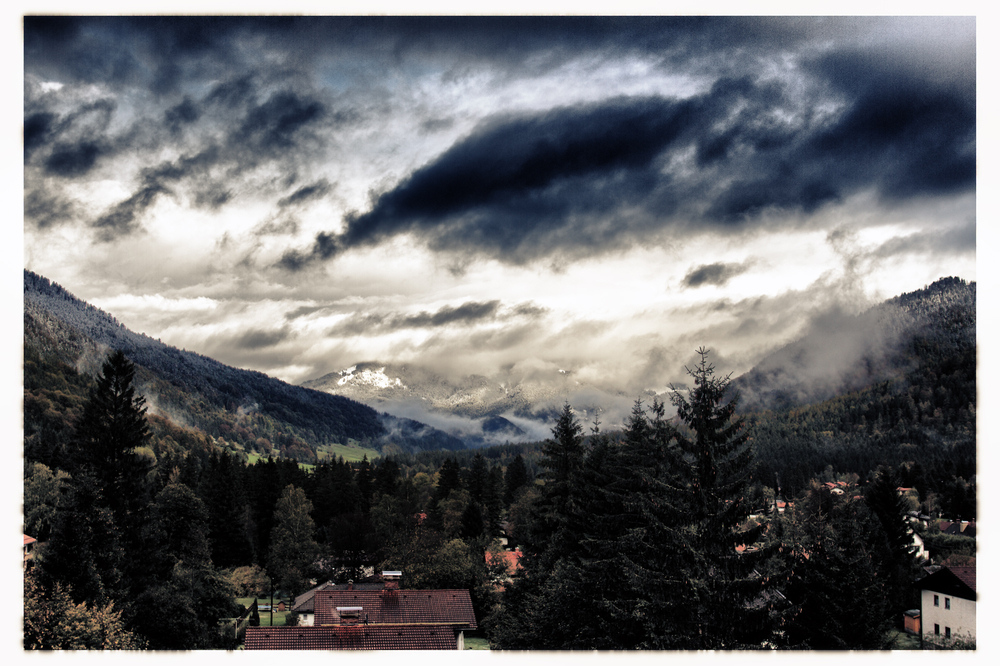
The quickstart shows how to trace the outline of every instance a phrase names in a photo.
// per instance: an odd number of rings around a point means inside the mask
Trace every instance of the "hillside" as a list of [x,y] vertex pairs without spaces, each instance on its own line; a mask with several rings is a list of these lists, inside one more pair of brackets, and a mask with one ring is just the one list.
[[944,358],[976,352],[976,285],[956,278],[944,278],[923,289],[892,298],[858,315],[831,315],[818,322],[803,336],[766,357],[750,371],[734,380],[733,387],[741,392],[741,407],[744,411],[779,410],[812,404],[871,386],[880,382],[901,380],[916,369],[941,362]]
[[[109,349],[122,349],[137,366],[139,387],[146,397],[150,414],[221,440],[235,449],[267,455],[283,455],[303,461],[315,461],[318,445],[357,442],[376,449],[391,443],[406,451],[427,448],[462,448],[462,442],[418,423],[399,429],[398,420],[350,399],[291,385],[257,372],[230,367],[195,353],[176,349],[147,336],[130,331],[110,315],[72,296],[68,291],[41,276],[24,271],[24,324],[25,358],[45,366],[47,374],[95,374]],[[31,378],[34,365],[26,369],[26,386],[41,383]],[[32,399],[26,400],[26,414],[35,407]],[[387,422],[393,425],[391,440]]]
[[904,485],[916,485],[950,502],[944,509],[953,515],[975,516],[976,438],[976,284],[946,277],[923,289],[893,298],[855,318],[847,319],[787,346],[732,383],[742,391],[741,408],[752,422],[760,478],[770,484],[777,478],[786,492],[797,493],[816,475],[854,473],[864,476],[882,464],[899,470]]

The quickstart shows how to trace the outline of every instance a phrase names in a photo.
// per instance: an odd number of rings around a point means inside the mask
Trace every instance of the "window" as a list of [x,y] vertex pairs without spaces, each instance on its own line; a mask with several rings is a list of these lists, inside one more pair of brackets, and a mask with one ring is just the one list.
[[950,639],[951,637],[951,631],[950,627],[945,627],[945,635],[946,639]]
[[939,597],[938,595],[934,595],[933,600],[933,605],[936,607],[940,606],[939,605]]
[[945,600],[945,609],[950,609],[951,607],[951,603],[950,605],[951,599],[946,597]]
[[938,624],[934,624],[934,634],[936,635],[940,635],[940,625]]

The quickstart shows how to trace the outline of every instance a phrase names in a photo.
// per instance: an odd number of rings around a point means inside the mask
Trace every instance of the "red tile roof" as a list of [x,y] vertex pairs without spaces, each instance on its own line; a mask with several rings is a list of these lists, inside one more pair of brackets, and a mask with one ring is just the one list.
[[[513,574],[518,569],[524,568],[520,564],[519,560],[523,555],[523,551],[503,551],[500,553],[506,564],[508,573]],[[492,560],[492,555],[488,550],[485,554],[485,560],[487,564],[490,564]]]
[[327,626],[299,627],[247,627],[244,645],[246,650],[301,650],[306,649],[329,650],[456,650],[457,646],[454,630],[448,626],[411,625],[405,626],[394,626],[390,625],[372,626],[357,625],[352,627]]
[[24,539],[23,544],[23,546],[26,546],[32,543],[36,542],[36,539],[27,535],[23,535]]
[[949,566],[948,569],[958,578],[974,592],[976,591],[976,566]]
[[336,607],[362,606],[361,619],[367,618],[369,625],[390,624],[445,624],[464,629],[477,629],[477,624],[468,590],[403,590],[391,591],[321,589],[317,591],[315,597],[315,625],[339,625],[341,620]]

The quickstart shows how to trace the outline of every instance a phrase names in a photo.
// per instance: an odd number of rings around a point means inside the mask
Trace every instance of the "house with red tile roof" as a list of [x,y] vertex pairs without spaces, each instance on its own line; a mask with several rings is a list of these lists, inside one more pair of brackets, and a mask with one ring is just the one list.
[[313,625],[309,626],[279,627],[251,627],[247,629],[245,648],[254,650],[339,649],[374,650],[418,649],[425,650],[464,649],[464,631],[477,629],[477,624],[468,590],[401,590],[398,583],[399,572],[384,572],[385,581],[379,590],[352,586],[321,586],[311,591],[314,611]]
[[325,589],[338,589],[345,590],[349,589],[382,590],[384,586],[383,582],[373,583],[358,583],[336,584],[325,582],[295,597],[291,605],[291,611],[298,616],[298,626],[313,626],[315,617],[315,595],[318,590]]
[[976,637],[976,607],[977,603],[976,582],[976,566],[945,566],[918,581],[915,586],[921,590],[921,627],[922,637],[925,642],[944,647],[952,646],[960,640],[975,645]]
[[28,563],[33,559],[33,547],[37,540],[30,536],[23,534],[23,567],[27,568]]
[[[498,560],[502,562],[505,566],[505,574],[501,576],[494,578],[493,582],[497,589],[503,589],[504,584],[510,581],[515,574],[523,568],[520,562],[523,552],[519,550],[510,551],[506,550],[498,552]],[[486,551],[485,556],[485,561],[488,566],[493,563],[493,553]]]

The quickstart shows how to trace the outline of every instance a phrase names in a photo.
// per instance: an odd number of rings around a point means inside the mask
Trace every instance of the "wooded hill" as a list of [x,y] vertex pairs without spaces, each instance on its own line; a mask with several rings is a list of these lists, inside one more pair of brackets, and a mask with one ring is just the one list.
[[192,352],[180,350],[126,328],[112,316],[70,294],[64,288],[30,271],[24,271],[25,446],[53,447],[68,429],[85,396],[89,377],[96,374],[110,349],[121,349],[137,367],[137,384],[149,403],[151,420],[165,432],[153,445],[175,454],[190,448],[208,446],[205,436],[232,450],[288,457],[304,462],[316,462],[318,445],[354,442],[375,450],[392,443],[394,450],[463,449],[462,441],[418,422],[385,415],[350,399],[287,384],[258,372],[234,368]]
[[[975,519],[976,429],[976,284],[945,277],[926,288],[891,299],[859,316],[830,323],[830,330],[816,332],[782,349],[732,383],[741,393],[740,407],[753,425],[759,476],[766,485],[774,482],[776,473],[786,494],[798,493],[817,475],[856,473],[864,480],[881,464],[897,468],[904,484],[941,496],[942,510],[956,518]],[[830,362],[839,355],[841,363]]]

